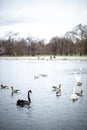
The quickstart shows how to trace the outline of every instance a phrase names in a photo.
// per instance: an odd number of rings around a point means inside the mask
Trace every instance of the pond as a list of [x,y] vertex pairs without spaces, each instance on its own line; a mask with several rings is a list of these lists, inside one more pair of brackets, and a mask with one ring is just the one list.
[[[0,84],[6,85],[10,88],[8,89],[1,89],[0,87],[0,130],[52,130],[87,130],[87,61],[79,61],[57,60],[53,60],[49,61],[43,60],[0,60]],[[28,90],[32,90],[32,94],[30,95],[31,101],[31,102],[30,106],[20,107],[17,106],[16,103],[18,99],[24,99],[28,100],[27,97]],[[75,87],[76,88],[76,92],[78,92],[82,89],[84,91],[84,95],[82,97],[78,97],[78,99],[76,102],[72,102],[70,98],[70,97],[73,92],[73,88]],[[52,91],[52,86],[59,86],[57,85],[61,84],[61,96],[56,96],[56,92]],[[75,77],[75,73],[80,73],[81,76],[82,86],[77,86],[76,84]],[[11,90],[11,86],[13,86],[15,90],[16,89],[20,89],[21,93],[13,94],[12,96]],[[34,76],[38,76],[40,78],[35,78]],[[45,75],[47,76],[41,76],[41,74]]]

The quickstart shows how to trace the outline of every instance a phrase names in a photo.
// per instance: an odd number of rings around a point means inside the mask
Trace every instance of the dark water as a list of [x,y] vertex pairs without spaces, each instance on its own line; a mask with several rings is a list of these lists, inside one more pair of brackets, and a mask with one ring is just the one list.
[[[14,60],[0,60],[0,84],[8,85],[10,89],[0,89],[0,130],[87,130],[87,62],[83,61],[79,62],[75,61],[40,61]],[[16,102],[18,98],[27,100],[27,92],[30,88],[32,90],[31,101],[32,101],[29,107],[19,108],[21,107],[16,106]],[[79,98],[76,102],[72,102],[70,98],[71,93],[72,94],[74,85],[76,87],[76,91],[80,91],[82,88],[84,91],[84,96]],[[58,86],[61,82],[62,88],[62,94],[60,97],[56,97],[56,93],[52,91],[52,87],[53,85],[57,85]],[[76,86],[76,83],[74,75],[75,72],[79,72],[80,69],[81,71],[81,79],[83,84],[80,87]],[[16,90],[16,88],[21,90],[21,93],[11,95],[11,85],[12,87],[13,85]],[[39,77],[38,79],[34,79],[34,75],[38,75],[40,74],[47,74],[47,77]]]

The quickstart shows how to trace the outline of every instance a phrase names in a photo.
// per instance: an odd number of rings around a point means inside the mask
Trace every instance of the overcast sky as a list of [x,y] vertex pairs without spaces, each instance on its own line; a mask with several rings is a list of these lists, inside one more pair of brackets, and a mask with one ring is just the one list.
[[44,39],[48,40],[54,36],[63,36],[65,33],[66,32],[71,30],[77,25],[81,23],[83,24],[87,24],[87,0],[0,0],[0,36],[4,36],[2,35],[7,31],[19,32],[22,36],[27,36],[27,34],[34,36],[40,39]]

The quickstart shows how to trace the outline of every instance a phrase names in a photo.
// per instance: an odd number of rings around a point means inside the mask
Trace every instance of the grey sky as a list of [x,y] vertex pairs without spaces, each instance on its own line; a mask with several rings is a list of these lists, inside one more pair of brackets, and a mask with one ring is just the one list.
[[0,34],[2,34],[6,31],[11,31],[9,30],[20,32],[23,34],[22,32],[27,33],[25,34],[29,33],[32,35],[34,35],[39,38],[44,38],[48,39],[55,35],[62,35],[67,31],[68,31],[78,24],[80,23],[85,24],[87,23],[87,0],[0,0]]

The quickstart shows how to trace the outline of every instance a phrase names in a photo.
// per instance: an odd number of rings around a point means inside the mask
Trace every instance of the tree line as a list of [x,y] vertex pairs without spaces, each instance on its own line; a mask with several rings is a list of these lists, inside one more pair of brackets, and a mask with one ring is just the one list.
[[73,28],[73,30],[65,33],[64,37],[60,37],[56,36],[51,38],[49,42],[50,43],[46,43],[44,39],[40,40],[36,39],[33,38],[28,36],[29,37],[23,38],[16,38],[18,37],[18,33],[15,33],[9,32],[4,39],[0,39],[0,55],[6,56],[26,56],[44,55],[55,55],[53,56],[60,55],[67,55],[65,56],[72,55],[87,55],[87,25],[84,25],[80,24]]

